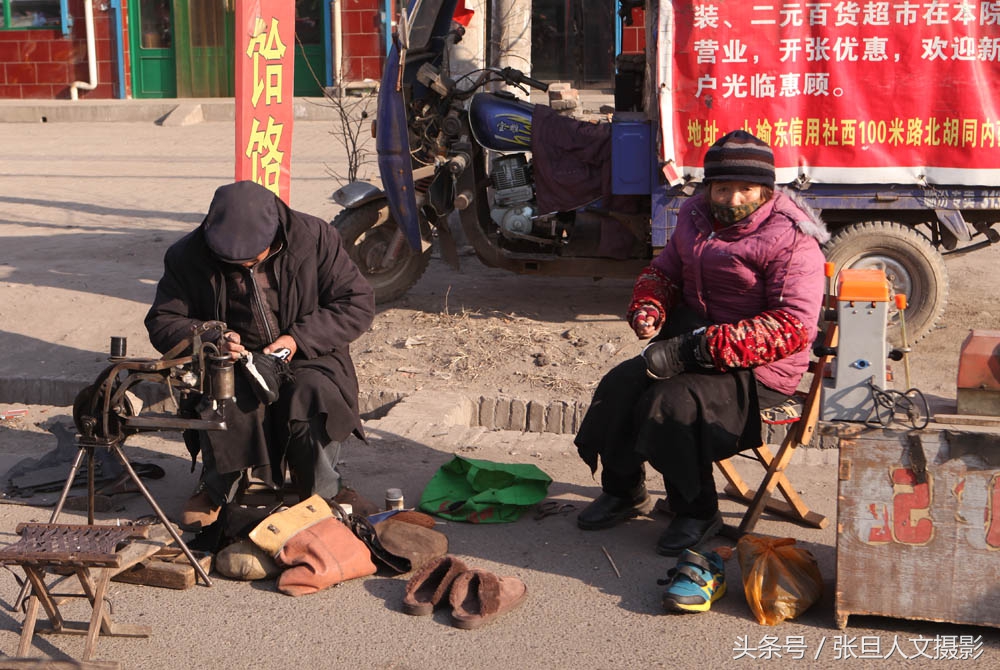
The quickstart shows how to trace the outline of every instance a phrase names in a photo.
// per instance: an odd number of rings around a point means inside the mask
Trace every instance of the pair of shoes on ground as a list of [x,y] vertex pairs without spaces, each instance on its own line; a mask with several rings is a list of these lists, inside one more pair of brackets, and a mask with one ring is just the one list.
[[664,608],[669,611],[685,613],[707,612],[713,603],[723,596],[726,590],[724,559],[717,550],[701,553],[686,549],[679,556],[676,566],[668,571],[667,579],[658,581],[658,585],[668,585],[662,600]]
[[221,505],[215,504],[207,489],[200,484],[192,496],[188,499],[181,513],[178,525],[182,530],[196,532],[204,529],[216,522],[221,512]]
[[621,497],[604,492],[579,513],[577,520],[577,526],[583,530],[596,530],[610,528],[629,519],[649,512],[653,508],[653,503],[644,486],[629,496]]
[[527,593],[525,584],[515,576],[500,577],[488,571],[468,567],[462,560],[449,553],[427,564],[408,581],[402,606],[405,613],[412,615],[430,615],[438,607],[447,603],[452,607],[452,626],[463,629],[478,628],[499,616],[516,608],[525,600]]

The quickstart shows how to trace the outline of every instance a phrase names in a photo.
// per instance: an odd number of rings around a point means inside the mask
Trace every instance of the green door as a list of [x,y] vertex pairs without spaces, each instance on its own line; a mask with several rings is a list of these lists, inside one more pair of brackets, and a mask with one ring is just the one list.
[[315,97],[322,96],[326,76],[324,54],[322,0],[296,0],[296,15],[295,28],[296,42],[294,46],[294,96]]
[[176,47],[177,97],[228,97],[234,95],[234,0],[174,0],[173,5],[177,29],[175,33]]
[[170,0],[139,0],[128,3],[129,25],[139,27],[129,31],[132,72],[132,95],[136,98],[172,98],[177,96],[173,20]]

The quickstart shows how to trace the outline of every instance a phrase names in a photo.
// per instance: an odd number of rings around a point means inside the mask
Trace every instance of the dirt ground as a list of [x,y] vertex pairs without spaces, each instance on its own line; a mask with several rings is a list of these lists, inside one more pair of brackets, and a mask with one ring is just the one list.
[[[358,341],[353,351],[363,386],[372,389],[386,388],[405,392],[424,388],[461,389],[470,396],[498,394],[527,399],[588,401],[599,378],[616,364],[639,353],[643,345],[633,334],[623,317],[632,293],[630,280],[557,279],[533,276],[520,276],[482,266],[474,257],[462,257],[463,270],[456,272],[440,260],[434,260],[424,277],[400,300],[379,307],[374,327]],[[947,258],[951,294],[947,309],[935,330],[911,348],[911,385],[925,392],[933,412],[954,413],[956,374],[961,345],[971,329],[996,329],[1000,323],[1000,309],[992,283],[984,280],[1000,260],[1000,247]],[[905,391],[902,362],[890,364],[896,377],[895,388]]]
[[[90,383],[105,365],[109,336],[127,336],[131,356],[153,355],[142,322],[158,281],[165,247],[200,223],[216,187],[231,180],[232,136],[223,123],[161,128],[142,124],[86,123],[78,124],[20,125],[7,144],[11,167],[0,171],[6,185],[0,231],[0,345],[21,355],[0,357],[0,378],[45,378]],[[502,395],[520,399],[588,401],[598,380],[610,367],[642,350],[623,318],[630,297],[631,281],[522,276],[483,267],[474,256],[463,256],[461,272],[435,258],[422,279],[399,301],[379,306],[375,324],[351,347],[363,389],[404,393],[435,388],[458,390],[473,397]],[[1000,245],[945,260],[950,279],[950,301],[937,329],[913,347],[912,384],[926,393],[935,411],[953,412],[959,347],[972,328],[998,329],[1000,311],[991,277],[1000,262]],[[339,209],[329,198],[336,186],[329,125],[314,121],[296,125],[292,206],[331,221]],[[0,401],[18,402],[15,389]],[[901,363],[893,366],[902,379]]]

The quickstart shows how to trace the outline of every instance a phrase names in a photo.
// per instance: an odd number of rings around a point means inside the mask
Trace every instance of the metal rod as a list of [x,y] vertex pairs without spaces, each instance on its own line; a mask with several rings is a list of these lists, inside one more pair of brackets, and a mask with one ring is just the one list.
[[154,499],[135,471],[122,450],[120,444],[114,443],[111,447],[155,513],[197,573],[202,579],[206,586],[213,586],[208,575]]
[[88,445],[85,449],[87,454],[88,465],[87,472],[87,479],[88,525],[95,525],[95,475],[96,463],[94,447]]
[[[73,483],[81,465],[85,452],[83,449],[78,449],[78,451],[57,503],[50,516],[49,523],[55,523],[60,515]],[[20,609],[25,599],[29,594],[31,586],[29,579],[25,581],[21,588],[13,606],[15,610]]]

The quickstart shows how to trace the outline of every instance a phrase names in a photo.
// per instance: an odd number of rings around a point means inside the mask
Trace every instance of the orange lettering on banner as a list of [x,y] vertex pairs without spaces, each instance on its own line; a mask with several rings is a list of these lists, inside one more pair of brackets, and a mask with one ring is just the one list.
[[931,475],[927,473],[925,482],[918,483],[913,472],[907,468],[899,468],[892,471],[891,476],[893,487],[893,536],[896,541],[905,544],[919,545],[928,543],[933,536],[933,523],[929,512],[931,501]]

